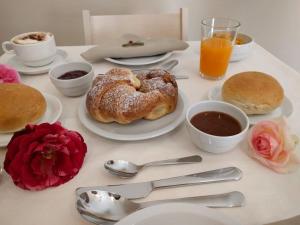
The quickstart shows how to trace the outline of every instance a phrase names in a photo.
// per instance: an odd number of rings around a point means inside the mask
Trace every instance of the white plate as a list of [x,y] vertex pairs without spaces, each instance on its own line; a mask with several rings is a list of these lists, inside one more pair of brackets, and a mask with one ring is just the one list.
[[185,114],[187,106],[186,99],[181,91],[179,92],[177,106],[175,111],[159,119],[153,121],[147,120],[142,119],[129,124],[124,125],[116,123],[104,123],[98,122],[92,118],[86,110],[85,101],[84,97],[79,107],[78,113],[79,119],[84,126],[92,132],[103,137],[115,140],[129,141],[142,140],[153,138],[167,133],[171,131],[181,124],[185,118]]
[[[62,112],[62,105],[59,99],[56,97],[55,96],[43,93],[44,96],[47,104],[47,108],[45,113],[43,117],[37,122],[39,123],[43,123],[45,122],[52,123],[56,122],[59,118]],[[8,133],[6,134],[0,134],[0,147],[6,147],[9,142],[13,134],[12,133]]]
[[178,203],[169,203],[167,204],[161,204],[154,206],[145,208],[134,213],[126,217],[114,225],[241,225],[241,224],[220,213],[217,209],[210,209],[196,204]]
[[128,58],[121,59],[111,58],[105,58],[105,60],[116,64],[130,66],[139,66],[152,64],[160,62],[167,59],[168,58],[172,55],[172,52],[167,52],[169,53],[160,54],[160,55],[144,57]]
[[47,73],[52,67],[62,63],[66,62],[65,59],[67,57],[67,53],[63,50],[59,49],[57,50],[57,54],[53,62],[47,65],[39,67],[32,67],[26,66],[14,55],[5,62],[4,63],[9,65],[15,69],[19,72],[23,74],[31,75],[35,75],[40,74]]
[[[249,120],[251,125],[258,123],[259,121],[266,120],[282,116],[288,117],[292,114],[293,110],[293,106],[290,100],[285,96],[283,102],[280,107],[270,113],[261,115],[248,115]],[[210,100],[216,100],[223,101],[221,91],[221,86],[216,86],[210,90],[208,94],[209,101]]]

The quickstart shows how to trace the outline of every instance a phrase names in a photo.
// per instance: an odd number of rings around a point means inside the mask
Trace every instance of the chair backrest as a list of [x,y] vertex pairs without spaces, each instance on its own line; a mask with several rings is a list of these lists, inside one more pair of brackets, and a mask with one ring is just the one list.
[[176,13],[154,14],[145,14],[123,15],[90,15],[90,10],[83,10],[83,16],[84,36],[86,45],[95,44],[99,43],[104,39],[110,39],[113,37],[119,37],[123,35],[129,33],[145,37],[150,37],[154,38],[165,37],[174,38],[182,40],[187,40],[188,26],[188,8],[182,8]]

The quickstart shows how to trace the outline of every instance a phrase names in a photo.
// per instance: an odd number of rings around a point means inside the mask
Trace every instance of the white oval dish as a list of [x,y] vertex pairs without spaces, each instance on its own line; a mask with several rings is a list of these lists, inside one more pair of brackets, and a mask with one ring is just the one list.
[[[235,106],[231,104],[221,101],[205,100],[207,101],[201,101],[194,104],[187,109],[186,118],[186,125],[187,129],[192,141],[198,148],[207,152],[213,153],[217,154],[227,152],[231,150],[241,142],[245,137],[247,133],[249,126],[249,121],[247,116],[242,110]],[[221,112],[230,115],[238,121],[241,127],[241,131],[237,134],[229,136],[217,136],[206,133],[198,129],[191,123],[191,119],[198,113],[206,112],[209,111]]]
[[179,92],[177,106],[175,111],[156,120],[152,121],[143,119],[124,125],[116,123],[104,123],[98,122],[92,118],[86,110],[85,101],[84,97],[79,107],[78,112],[79,119],[84,126],[89,130],[94,133],[98,135],[109,139],[125,141],[132,141],[143,140],[153,138],[167,133],[171,131],[181,124],[184,121],[185,113],[187,106],[187,102],[186,98],[182,92]]
[[[90,87],[94,76],[93,67],[92,65],[86,62],[68,62],[70,63],[66,63],[58,65],[52,68],[49,72],[49,76],[52,83],[56,88],[58,90],[65,96],[74,97],[80,96],[85,94]],[[87,74],[83,76],[77,78],[71,79],[58,79],[58,77],[66,73],[75,70],[81,70],[87,72]]]
[[242,60],[246,58],[251,54],[253,47],[253,43],[254,43],[253,39],[249,36],[241,33],[238,33],[237,38],[240,38],[244,40],[246,42],[242,44],[237,44],[233,45],[232,53],[231,55],[230,62],[234,62]]
[[[288,117],[292,114],[293,110],[293,106],[291,101],[285,96],[283,102],[281,106],[276,109],[272,112],[267,114],[259,115],[247,115],[249,119],[250,124],[252,125],[258,123],[259,121],[266,120],[279,117],[282,116]],[[223,101],[221,90],[222,92],[222,87],[220,86],[215,86],[209,91],[208,95],[208,99],[211,100]]]
[[26,66],[18,59],[16,55],[13,55],[5,62],[4,63],[9,65],[14,68],[19,72],[23,74],[30,75],[37,75],[41,74],[46,73],[53,67],[62,63],[65,63],[66,61],[67,54],[64,50],[60,49],[57,50],[57,54],[55,57],[54,61],[51,63],[50,64],[38,67],[32,67]]
[[115,59],[117,58],[105,58],[105,60],[116,64],[130,66],[137,66],[148,65],[160,62],[165,60],[171,56],[172,54],[172,52],[168,52],[166,53],[154,56],[141,57],[129,58]]
[[210,209],[196,204],[180,203],[169,203],[167,204],[160,204],[142,209],[142,210],[137,211],[130,215],[126,217],[114,225],[242,225],[221,213],[215,209]]

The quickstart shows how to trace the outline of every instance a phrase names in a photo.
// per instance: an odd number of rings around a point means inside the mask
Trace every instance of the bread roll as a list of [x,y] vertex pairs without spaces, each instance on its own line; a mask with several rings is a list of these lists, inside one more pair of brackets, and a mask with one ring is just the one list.
[[22,129],[28,124],[37,122],[44,114],[46,110],[46,103],[45,99],[41,93],[37,90],[31,87],[21,84],[4,83],[6,84],[0,84],[0,133],[5,133],[14,132]]
[[226,80],[222,88],[222,94],[223,100],[237,106],[241,109],[247,114],[264,114],[269,113],[281,105],[284,97],[284,93],[283,89],[276,79],[271,76],[261,72],[248,71],[250,72],[245,72],[239,73]]

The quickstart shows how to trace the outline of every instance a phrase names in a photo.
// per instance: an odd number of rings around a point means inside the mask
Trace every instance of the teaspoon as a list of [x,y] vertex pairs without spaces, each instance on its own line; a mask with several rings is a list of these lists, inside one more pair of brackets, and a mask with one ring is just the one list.
[[98,220],[102,223],[106,221],[111,222],[115,222],[120,220],[130,214],[140,209],[158,204],[167,203],[181,202],[198,204],[203,206],[215,208],[220,208],[227,207],[225,208],[238,207],[245,205],[245,199],[244,195],[240,192],[236,191],[222,194],[203,196],[190,197],[174,199],[170,199],[137,203],[127,199],[117,194],[105,191],[96,190],[92,190],[82,193],[77,199],[77,204],[76,204],[78,212],[82,215],[84,215],[84,218],[91,217],[91,220]]
[[164,160],[156,161],[151,162],[140,165],[137,165],[131,162],[123,160],[108,160],[104,165],[105,169],[106,169],[113,174],[118,176],[125,177],[132,177],[136,175],[140,170],[146,167],[155,166],[169,165],[184,164],[197,163],[202,161],[202,157],[198,155],[195,155],[191,156],[180,158]]

